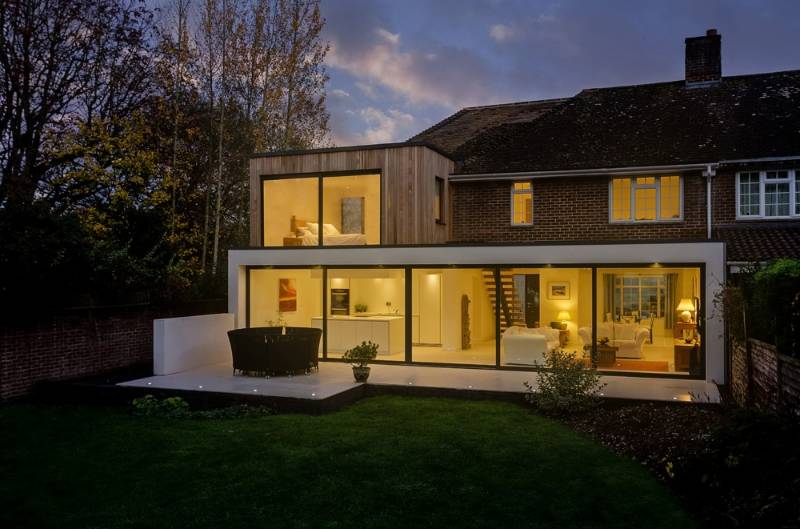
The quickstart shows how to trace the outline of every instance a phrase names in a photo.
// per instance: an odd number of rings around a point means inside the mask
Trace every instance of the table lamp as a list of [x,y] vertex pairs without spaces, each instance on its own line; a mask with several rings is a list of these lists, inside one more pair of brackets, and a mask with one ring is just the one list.
[[694,305],[691,299],[687,298],[682,298],[679,303],[676,310],[682,312],[680,316],[682,321],[689,324],[692,320],[692,315],[691,313],[695,311]]

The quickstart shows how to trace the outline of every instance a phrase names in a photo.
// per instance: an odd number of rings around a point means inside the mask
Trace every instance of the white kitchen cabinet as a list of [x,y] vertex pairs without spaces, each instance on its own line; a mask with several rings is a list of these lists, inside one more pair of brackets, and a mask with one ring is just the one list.
[[[327,343],[329,352],[341,353],[365,341],[370,341],[379,345],[378,354],[404,354],[404,347],[405,321],[403,316],[368,316],[364,317],[350,316],[334,316],[327,319]],[[322,329],[322,317],[312,318],[312,326]]]

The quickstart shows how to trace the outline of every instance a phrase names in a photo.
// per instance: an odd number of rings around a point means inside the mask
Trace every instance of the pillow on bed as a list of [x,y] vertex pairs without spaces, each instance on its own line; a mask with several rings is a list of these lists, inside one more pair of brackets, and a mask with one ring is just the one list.
[[319,231],[319,224],[317,223],[307,222],[307,228],[313,235],[317,235]]
[[323,235],[339,235],[340,233],[333,224],[323,224]]

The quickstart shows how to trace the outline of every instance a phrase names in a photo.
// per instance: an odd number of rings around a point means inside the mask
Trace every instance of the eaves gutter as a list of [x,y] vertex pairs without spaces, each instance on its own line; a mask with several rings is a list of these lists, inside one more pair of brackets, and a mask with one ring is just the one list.
[[534,171],[503,173],[464,174],[454,173],[449,175],[449,182],[513,180],[588,176],[607,175],[622,175],[663,174],[680,171],[707,170],[709,166],[716,167],[718,163],[701,163],[649,166],[636,166],[608,168],[601,168],[570,170],[540,171]]

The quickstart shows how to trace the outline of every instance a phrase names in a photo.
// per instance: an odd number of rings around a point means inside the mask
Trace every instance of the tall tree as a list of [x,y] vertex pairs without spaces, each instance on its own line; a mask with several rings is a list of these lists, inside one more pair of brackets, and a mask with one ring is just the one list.
[[282,8],[286,26],[286,35],[284,43],[286,50],[283,56],[281,72],[284,82],[285,100],[283,118],[283,136],[280,148],[286,149],[305,148],[322,141],[327,133],[328,114],[325,109],[325,100],[324,87],[328,77],[323,62],[329,46],[320,40],[320,35],[325,22],[321,15],[318,0],[289,0]]
[[147,57],[151,27],[150,13],[142,2],[123,2],[112,0],[7,0],[0,3],[0,87],[0,178],[0,206],[15,208],[27,206],[33,202],[40,184],[47,174],[70,159],[71,154],[64,150],[59,157],[52,154],[52,143],[65,131],[73,130],[81,123],[90,123],[95,116],[109,117],[129,114],[148,96],[150,79]]

